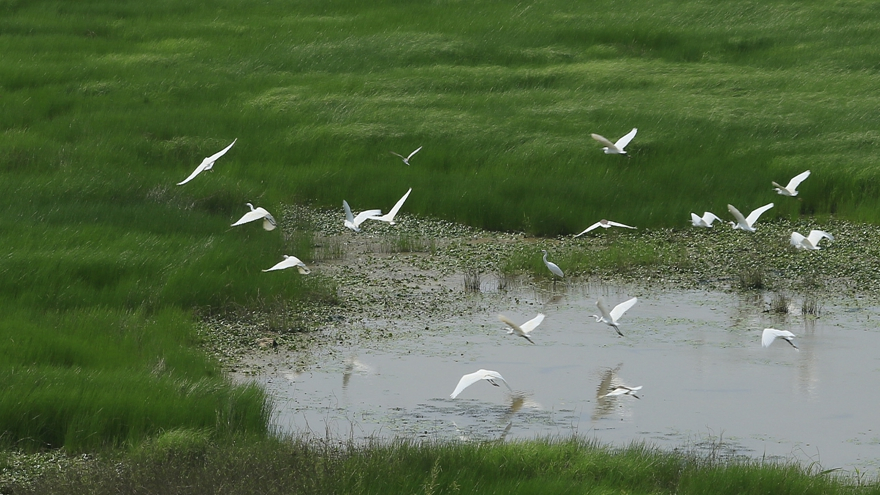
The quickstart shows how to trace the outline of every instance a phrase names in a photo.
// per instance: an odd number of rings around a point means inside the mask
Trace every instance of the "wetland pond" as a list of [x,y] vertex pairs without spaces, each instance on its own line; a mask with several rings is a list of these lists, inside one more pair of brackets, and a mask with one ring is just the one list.
[[[235,379],[260,382],[275,400],[273,427],[281,432],[359,441],[372,437],[475,441],[580,436],[618,446],[640,441],[666,449],[706,449],[754,458],[794,460],[806,464],[876,473],[880,464],[880,398],[872,386],[880,381],[880,307],[870,299],[820,300],[818,317],[801,314],[802,299],[792,297],[787,312],[771,311],[770,296],[694,290],[663,290],[561,283],[557,286],[468,295],[471,311],[465,316],[401,319],[363,318],[351,330],[370,337],[328,346],[313,364],[294,366],[293,350],[252,355],[243,367],[252,373],[237,373]],[[601,294],[611,306],[636,295],[640,301],[619,320],[624,337],[590,317]],[[514,392],[479,380],[452,400],[450,394],[462,375],[481,369],[500,371]],[[498,313],[521,323],[541,312],[548,316],[531,335],[535,345],[508,332]],[[798,350],[779,338],[768,348],[761,347],[761,333],[766,326],[793,331]],[[602,397],[613,385],[643,386],[638,399],[628,396]]]

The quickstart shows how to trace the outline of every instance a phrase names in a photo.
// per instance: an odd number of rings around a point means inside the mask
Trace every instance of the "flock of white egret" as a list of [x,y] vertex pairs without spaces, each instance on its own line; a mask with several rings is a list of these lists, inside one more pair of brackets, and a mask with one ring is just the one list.
[[[394,219],[412,191],[411,187],[385,215],[380,209],[365,210],[354,215],[347,201],[343,200],[344,217],[343,226],[355,232],[360,232],[360,226],[367,220],[380,221],[395,225]],[[600,297],[596,303],[601,315],[591,315],[596,321],[611,326],[620,337],[624,336],[619,327],[619,321],[625,313],[637,303],[637,297],[621,302],[609,310],[604,298]],[[475,383],[484,380],[497,387],[499,381],[510,387],[498,371],[482,369],[463,376],[450,397],[455,398],[466,388]],[[733,229],[755,232],[755,224],[760,216],[775,205],[770,203],[754,210],[746,217],[732,205],[728,205],[728,209],[736,221],[729,222]],[[796,232],[791,233],[791,245],[798,249],[819,250],[819,242],[823,239],[835,240],[830,233],[813,229],[806,237]],[[497,317],[510,328],[507,334],[516,334],[534,344],[529,334],[544,321],[545,315],[540,314],[519,325],[502,314]],[[251,210],[230,226],[236,226],[260,220],[265,230],[270,231],[277,227],[275,219],[266,209],[245,203]],[[604,145],[603,153],[625,155],[625,148],[636,135],[638,129],[634,128],[614,143],[599,134],[591,134],[592,138]],[[232,148],[237,139],[223,149],[204,159],[189,176],[177,185],[183,185],[191,181],[203,171],[212,170],[214,163]],[[297,257],[284,254],[282,261],[271,267],[261,271],[266,272],[295,268],[302,274],[310,274],[310,269]],[[780,195],[793,197],[798,195],[797,187],[811,174],[809,170],[792,178],[785,187],[772,181],[775,191]],[[781,338],[797,349],[793,342],[794,334],[788,331],[769,328],[763,330],[761,342],[763,347],[767,347],[777,338]],[[719,217],[707,211],[701,217],[691,212],[691,222],[694,227],[712,228],[715,221],[722,221]],[[631,226],[603,218],[573,237],[579,237],[599,227],[605,228],[616,227],[637,229]],[[636,392],[643,388],[618,385],[603,397],[628,395],[638,399]],[[562,278],[565,274],[560,267],[547,259],[547,250],[542,250],[544,264],[554,276]],[[413,156],[421,150],[421,145],[407,156],[391,152],[409,166]]]

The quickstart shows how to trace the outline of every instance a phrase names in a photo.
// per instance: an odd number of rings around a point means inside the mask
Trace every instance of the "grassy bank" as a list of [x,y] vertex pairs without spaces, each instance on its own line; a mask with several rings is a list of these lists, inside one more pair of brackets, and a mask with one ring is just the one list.
[[175,431],[125,456],[80,462],[59,472],[51,471],[34,484],[20,483],[6,486],[14,494],[109,493],[213,493],[217,494],[346,493],[360,494],[531,493],[614,493],[749,494],[753,493],[796,494],[861,494],[880,493],[877,481],[833,472],[822,472],[792,464],[729,459],[700,454],[662,452],[642,445],[616,449],[579,439],[526,441],[502,444],[417,444],[406,442],[355,447],[314,441],[258,441],[210,442],[197,432]]

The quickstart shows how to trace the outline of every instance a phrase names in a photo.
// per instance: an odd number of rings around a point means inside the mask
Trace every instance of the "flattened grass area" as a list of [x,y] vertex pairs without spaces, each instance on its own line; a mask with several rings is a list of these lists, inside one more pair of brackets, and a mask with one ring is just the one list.
[[[587,2],[401,1],[83,0],[0,0],[0,253],[0,444],[17,448],[63,447],[73,451],[141,442],[164,431],[266,433],[267,402],[260,390],[226,384],[215,363],[198,350],[193,324],[199,312],[262,307],[274,301],[333,300],[333,288],[316,277],[267,277],[259,271],[289,254],[310,260],[308,232],[264,232],[255,225],[229,229],[250,201],[275,212],[288,202],[337,207],[346,198],[356,210],[389,206],[412,186],[406,211],[496,230],[520,230],[539,235],[571,234],[602,217],[645,227],[682,226],[691,211],[724,213],[729,202],[746,211],[776,199],[768,218],[807,215],[877,223],[880,219],[880,168],[877,163],[880,44],[880,4],[868,1],[808,2]],[[605,156],[588,136],[593,131],[614,139],[638,126],[629,157]],[[808,168],[813,171],[797,200],[775,196],[769,187]],[[214,168],[182,187],[176,186],[200,161],[237,138],[237,144]],[[423,145],[408,168],[388,151],[406,153]],[[648,248],[639,259],[652,264],[658,255]]]
[[417,444],[410,442],[387,443],[358,448],[330,442],[254,440],[212,443],[197,432],[176,431],[154,440],[120,462],[111,458],[92,461],[48,475],[33,485],[20,487],[15,493],[44,495],[74,493],[109,494],[113,493],[314,494],[331,493],[376,494],[542,494],[554,493],[589,494],[622,493],[649,494],[671,493],[690,494],[857,494],[880,493],[879,487],[864,484],[858,476],[841,477],[837,472],[819,472],[814,467],[724,459],[707,455],[665,452],[640,445],[614,449],[579,439],[522,441],[497,444]]

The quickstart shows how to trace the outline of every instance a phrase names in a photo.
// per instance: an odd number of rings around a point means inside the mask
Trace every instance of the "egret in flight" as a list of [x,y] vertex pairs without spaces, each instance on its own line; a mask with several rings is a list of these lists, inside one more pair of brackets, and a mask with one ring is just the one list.
[[642,386],[634,387],[629,387],[622,385],[617,385],[608,393],[602,397],[608,397],[624,395],[629,395],[637,399],[640,399],[640,397],[636,395],[636,392],[643,388]]
[[713,221],[721,221],[721,219],[712,213],[707,211],[705,211],[702,217],[697,216],[695,213],[691,213],[691,219],[693,226],[698,227],[708,228],[712,228]]
[[404,203],[407,199],[413,188],[410,188],[397,202],[394,206],[389,212],[384,215],[380,216],[371,216],[367,217],[367,219],[387,222],[391,225],[395,225],[394,219],[396,215]]
[[309,274],[310,270],[303,262],[296,257],[293,256],[283,255],[283,260],[270,268],[261,271],[266,272],[272,271],[281,270],[289,268],[296,267],[300,274]]
[[613,143],[601,135],[593,133],[591,137],[597,141],[604,145],[603,150],[605,154],[627,154],[624,149],[635,136],[637,132],[637,128],[633,128],[629,133],[619,139],[617,142]]
[[177,183],[177,185],[182,185],[190,181],[203,171],[207,170],[211,170],[216,160],[223,156],[234,145],[237,140],[237,137],[230,145],[215,154],[205,158],[203,160],[189,176],[181,182]]
[[789,331],[781,330],[770,328],[763,329],[762,338],[762,347],[768,347],[776,338],[780,338],[788,342],[793,348],[798,349],[798,347],[793,343],[792,339],[796,336]]
[[392,154],[401,158],[404,163],[409,166],[410,164],[409,160],[417,153],[422,149],[421,145],[420,147],[413,151],[407,156],[405,157],[393,151],[391,151]]
[[504,378],[496,371],[481,369],[473,373],[464,375],[460,380],[454,391],[452,391],[451,398],[456,398],[464,389],[481,380],[485,380],[494,386],[499,387],[495,380],[499,380],[505,384],[506,387],[512,391]]
[[250,203],[245,203],[251,210],[230,226],[236,226],[262,219],[263,221],[263,228],[268,231],[274,230],[277,225],[275,219],[268,211],[261,207],[255,207]]
[[620,337],[624,336],[620,330],[618,325],[618,321],[626,311],[636,304],[638,298],[634,297],[617,305],[610,311],[609,311],[604,298],[600,296],[596,304],[602,315],[592,315],[596,320],[596,322],[601,322],[613,327]]
[[544,314],[538,314],[536,317],[520,325],[517,324],[503,315],[498,315],[499,320],[508,325],[511,329],[506,333],[511,334],[515,333],[529,341],[530,343],[535,344],[528,335],[532,331],[544,320],[545,316]]
[[773,207],[773,202],[756,209],[750,213],[748,217],[743,217],[742,213],[732,205],[728,204],[728,209],[737,221],[735,222],[730,222],[733,228],[734,229],[738,229],[750,232],[755,232],[754,224],[763,213]]
[[819,243],[822,239],[826,238],[832,241],[835,239],[831,234],[824,231],[816,230],[811,230],[808,236],[806,237],[797,232],[792,232],[790,242],[796,249],[816,250],[820,250]]
[[349,204],[343,199],[343,205],[346,218],[344,222],[344,226],[356,232],[360,232],[359,225],[364,222],[368,218],[377,217],[381,215],[381,210],[377,209],[362,211],[357,216],[353,216]]
[[808,170],[790,179],[788,184],[784,187],[775,182],[771,182],[778,194],[792,197],[798,195],[797,187],[812,173]]
[[574,237],[578,237],[597,228],[601,227],[606,229],[612,227],[620,227],[632,229],[636,229],[636,227],[629,226],[624,224],[604,219],[599,221],[588,227],[583,231]]
[[563,271],[554,263],[547,260],[548,254],[546,250],[542,250],[543,256],[543,261],[552,274],[556,275],[560,277],[564,277]]

